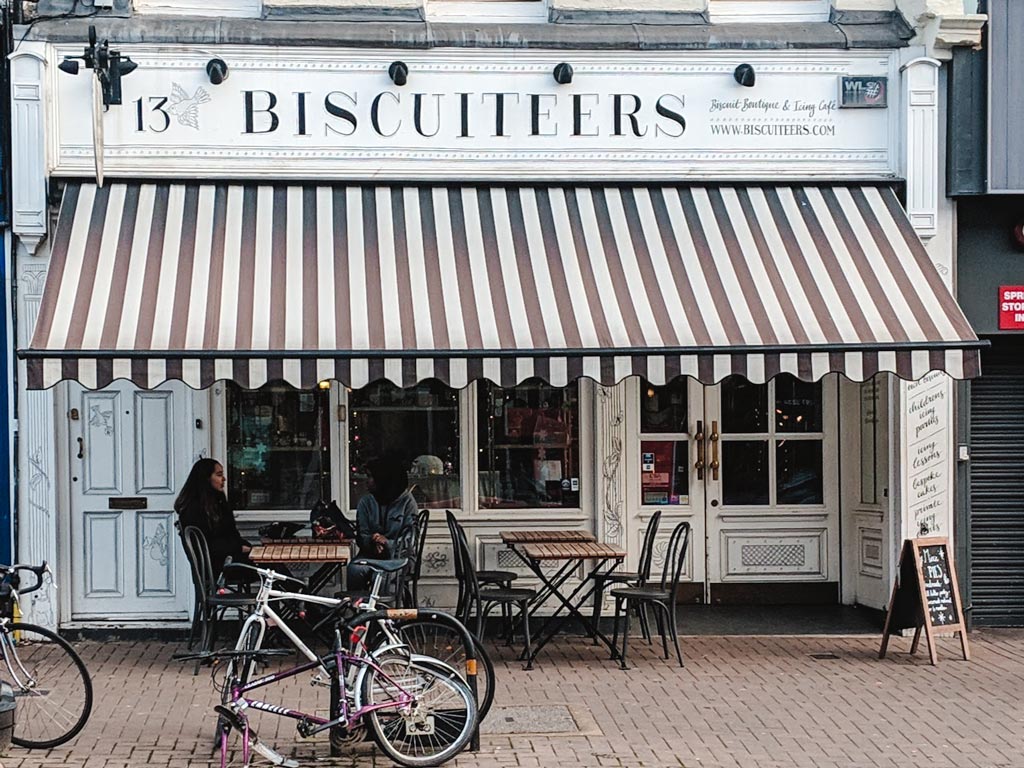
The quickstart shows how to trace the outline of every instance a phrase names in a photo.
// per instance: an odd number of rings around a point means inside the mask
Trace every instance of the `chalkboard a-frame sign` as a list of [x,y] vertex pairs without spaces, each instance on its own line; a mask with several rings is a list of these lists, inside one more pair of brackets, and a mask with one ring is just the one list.
[[915,628],[910,654],[916,653],[923,627],[927,639],[931,664],[937,665],[934,631],[959,632],[964,659],[969,660],[970,655],[955,569],[948,539],[943,537],[908,539],[904,542],[899,564],[899,571],[886,619],[879,658],[884,658],[891,634],[904,629]]

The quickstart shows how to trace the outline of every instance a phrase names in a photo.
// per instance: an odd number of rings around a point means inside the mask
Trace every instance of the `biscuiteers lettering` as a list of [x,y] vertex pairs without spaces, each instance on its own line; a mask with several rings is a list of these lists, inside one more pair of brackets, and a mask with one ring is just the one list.
[[[643,137],[649,135],[678,138],[686,131],[684,96],[665,93],[653,99],[630,93],[578,93],[567,95],[552,93],[486,92],[439,93],[382,91],[367,99],[357,92],[331,91],[324,94],[297,92],[281,95],[269,90],[248,90],[241,92],[245,134],[286,133],[299,136],[329,136],[348,137],[365,131],[386,138],[415,134],[425,138],[456,138],[556,136],[580,137],[613,136]],[[486,125],[486,134],[478,128]]]

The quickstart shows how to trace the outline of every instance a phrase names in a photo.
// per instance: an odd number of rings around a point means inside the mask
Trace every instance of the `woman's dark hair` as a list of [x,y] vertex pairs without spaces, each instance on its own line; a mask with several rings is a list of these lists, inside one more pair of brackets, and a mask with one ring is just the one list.
[[211,484],[210,479],[220,462],[211,458],[201,458],[195,462],[174,504],[174,510],[180,514],[184,509],[191,507],[200,507],[211,522],[216,523],[226,504],[226,498],[223,492],[215,490]]
[[373,478],[375,487],[373,494],[381,505],[388,504],[400,496],[408,488],[408,475],[404,464],[400,459],[390,456],[386,456],[369,461],[366,469]]

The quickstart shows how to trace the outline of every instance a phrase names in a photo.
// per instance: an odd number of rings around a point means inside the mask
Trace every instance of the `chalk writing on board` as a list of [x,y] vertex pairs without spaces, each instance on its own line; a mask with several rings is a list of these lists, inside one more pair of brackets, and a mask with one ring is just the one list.
[[958,624],[960,620],[953,594],[953,587],[945,545],[920,546],[919,553],[925,588],[925,596],[932,626],[946,626]]

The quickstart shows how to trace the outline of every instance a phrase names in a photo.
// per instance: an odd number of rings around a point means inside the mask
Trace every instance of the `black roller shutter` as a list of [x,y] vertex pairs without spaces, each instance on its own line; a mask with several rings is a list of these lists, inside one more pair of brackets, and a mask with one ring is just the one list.
[[970,602],[973,607],[972,619],[974,626],[1024,626],[1024,337],[1003,337],[993,339],[993,346],[982,354],[982,376],[971,383],[970,428]]

